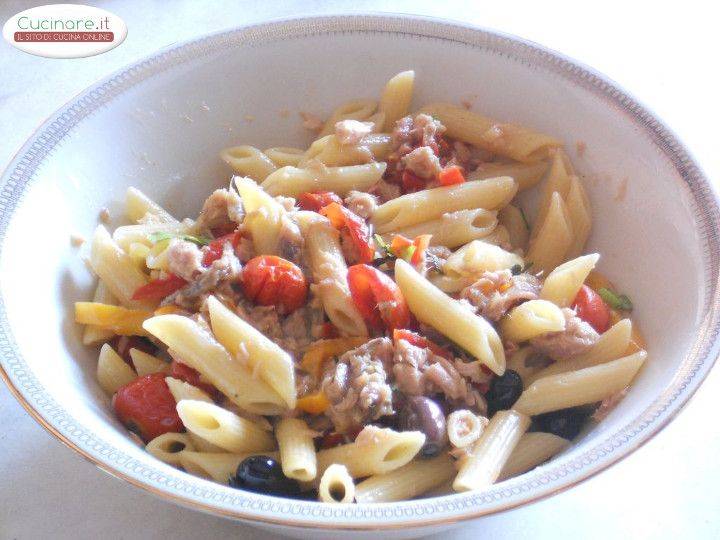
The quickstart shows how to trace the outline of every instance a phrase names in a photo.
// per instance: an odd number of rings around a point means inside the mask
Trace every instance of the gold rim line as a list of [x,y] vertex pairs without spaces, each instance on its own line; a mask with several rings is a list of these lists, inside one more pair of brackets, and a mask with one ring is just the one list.
[[[585,471],[570,471],[577,476],[573,482],[551,488],[540,488],[535,496],[518,496],[518,500],[469,512],[464,509],[444,510],[464,514],[441,518],[406,517],[404,521],[382,523],[369,527],[350,522],[333,523],[305,520],[296,522],[283,518],[269,518],[241,510],[222,508],[159,488],[143,480],[136,478],[93,456],[48,422],[45,418],[24,396],[22,391],[14,385],[4,367],[0,363],[0,375],[18,401],[38,423],[59,440],[102,470],[163,499],[217,515],[261,523],[302,528],[338,529],[363,531],[423,527],[454,524],[510,509],[546,498],[575,486],[608,468],[647,443],[683,410],[709,372],[716,360],[713,354],[713,341],[708,334],[717,324],[707,326],[704,319],[689,352],[701,345],[700,337],[711,343],[704,356],[685,357],[676,374],[694,368],[705,373],[689,380],[693,387],[689,390],[680,390],[670,412],[656,410],[660,397],[654,398],[650,405],[626,425],[612,433],[605,441],[610,441],[652,411],[657,414],[656,419],[646,420],[649,426],[643,429],[644,434],[631,435],[614,456],[598,458],[599,464],[587,466]],[[452,21],[445,21],[429,17],[400,17],[386,14],[376,15],[359,14],[339,17],[313,17],[298,19],[285,19],[223,30],[166,47],[134,62],[107,76],[98,78],[96,82],[79,92],[40,124],[9,161],[3,176],[7,176],[22,152],[32,145],[36,136],[47,124],[77,100],[116,75],[124,73],[150,59],[156,59],[167,51],[179,51],[185,47],[219,35],[231,35],[250,30],[273,31],[283,23],[306,23],[305,35],[336,34],[348,31],[371,33],[404,34],[455,42],[477,48],[482,47],[461,37],[445,37],[433,34],[442,30],[470,31],[494,38],[504,38],[513,44],[530,48],[532,52],[549,54],[554,61],[560,60],[606,84],[621,97],[628,98],[639,111],[649,116],[657,126],[645,127],[644,134],[658,136],[660,142],[653,142],[684,180],[689,179],[677,169],[676,160],[686,156],[694,167],[694,162],[685,148],[662,122],[652,115],[614,81],[575,60],[525,39]],[[406,23],[414,21],[428,23],[434,27],[420,31],[391,29],[379,27],[384,22],[396,21]],[[593,94],[618,107],[618,98],[591,83]],[[709,307],[704,316],[710,319],[717,308],[718,288],[708,301]],[[352,18],[365,22],[354,29],[334,27],[332,21],[347,24]],[[621,112],[628,115],[635,124],[643,121],[636,111],[621,107]],[[700,172],[701,186],[710,188],[710,198],[717,200],[717,196],[704,175]],[[659,396],[678,390],[679,384],[671,381]],[[696,204],[700,199],[693,192],[693,200]],[[679,153],[670,143],[679,145]],[[138,81],[133,81],[130,87],[135,87]],[[182,63],[194,60],[188,57]]]

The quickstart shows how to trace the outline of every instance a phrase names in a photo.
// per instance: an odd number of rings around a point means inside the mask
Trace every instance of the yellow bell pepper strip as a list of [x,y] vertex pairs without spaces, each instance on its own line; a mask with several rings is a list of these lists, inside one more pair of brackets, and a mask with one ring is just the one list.
[[366,342],[368,338],[358,337],[344,337],[317,341],[310,345],[303,357],[300,364],[301,369],[310,374],[317,379],[321,376],[324,362],[331,358],[346,352]]
[[298,409],[309,414],[318,415],[326,411],[330,405],[330,403],[326,395],[321,391],[317,391],[317,392],[310,394],[298,399],[296,405]]
[[75,302],[75,319],[77,323],[84,324],[88,324],[110,330],[116,334],[129,336],[134,335],[143,336],[148,335],[142,326],[143,321],[153,316],[153,311],[128,309],[123,307],[95,302]]

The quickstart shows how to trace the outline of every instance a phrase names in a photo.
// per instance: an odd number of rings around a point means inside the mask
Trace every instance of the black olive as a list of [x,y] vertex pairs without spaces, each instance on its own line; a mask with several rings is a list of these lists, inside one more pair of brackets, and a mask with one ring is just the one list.
[[575,407],[551,412],[535,416],[533,419],[533,430],[551,433],[569,440],[574,439],[579,433],[588,417],[592,413],[592,409],[587,407]]
[[516,371],[507,369],[502,376],[495,377],[491,380],[488,392],[485,396],[488,404],[488,412],[491,417],[497,411],[510,409],[514,403],[518,400],[523,391],[523,383],[521,377]]
[[284,474],[279,462],[267,456],[251,456],[240,462],[235,476],[230,479],[230,486],[248,491],[287,497],[296,497],[301,493],[297,481],[287,478]]
[[407,396],[398,415],[398,426],[403,431],[422,431],[426,437],[426,441],[420,452],[421,457],[432,457],[438,455],[447,444],[447,432],[444,412],[438,403],[431,399],[423,396]]

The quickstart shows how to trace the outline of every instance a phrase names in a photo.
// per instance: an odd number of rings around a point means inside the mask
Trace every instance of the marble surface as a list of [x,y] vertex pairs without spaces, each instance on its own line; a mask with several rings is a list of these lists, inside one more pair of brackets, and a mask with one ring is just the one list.
[[[720,161],[715,128],[720,122],[716,96],[718,74],[708,61],[711,50],[716,50],[716,29],[709,3],[689,1],[683,3],[605,2],[600,3],[416,1],[302,1],[278,0],[274,2],[116,1],[87,2],[122,16],[129,28],[127,40],[114,51],[89,59],[53,60],[28,56],[0,42],[0,166],[4,166],[35,127],[49,114],[96,79],[173,42],[241,24],[294,15],[370,11],[413,13],[459,20],[523,36],[574,57],[613,78],[651,108],[677,132],[712,178],[720,178]],[[637,452],[590,481],[539,503],[484,519],[441,536],[445,540],[478,538],[622,538],[720,538],[720,494],[720,422],[716,421],[720,402],[720,369],[716,368],[685,410],[667,428]],[[276,536],[225,520],[174,506],[104,474],[50,436],[26,414],[4,386],[0,391],[0,538],[172,538],[176,539],[233,537],[266,540]],[[6,1],[0,3],[0,22],[19,11],[46,2]]]

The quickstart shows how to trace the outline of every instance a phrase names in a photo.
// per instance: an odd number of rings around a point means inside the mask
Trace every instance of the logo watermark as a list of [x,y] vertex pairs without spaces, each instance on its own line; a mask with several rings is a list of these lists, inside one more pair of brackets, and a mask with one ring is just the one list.
[[70,4],[55,4],[32,8],[19,13],[9,19],[3,27],[3,37],[12,45],[20,50],[32,54],[52,58],[78,58],[92,56],[106,52],[121,44],[127,34],[127,28],[122,19],[107,11],[94,7]]

